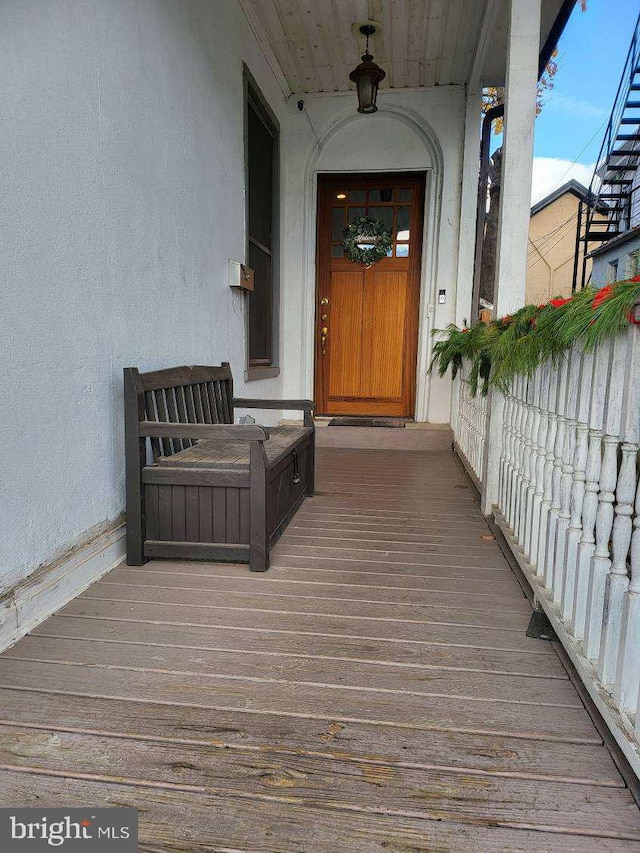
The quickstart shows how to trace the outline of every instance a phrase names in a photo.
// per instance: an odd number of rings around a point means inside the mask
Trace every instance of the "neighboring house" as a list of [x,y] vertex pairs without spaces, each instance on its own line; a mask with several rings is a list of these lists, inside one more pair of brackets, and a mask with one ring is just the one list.
[[636,228],[632,228],[615,238],[592,251],[589,256],[593,265],[591,277],[591,282],[597,289],[615,281],[640,275],[640,233]]
[[[541,304],[555,297],[566,297],[571,296],[576,252],[576,228],[580,202],[588,204],[590,191],[576,180],[570,180],[531,207],[527,264],[526,291],[526,303]],[[578,263],[582,265],[583,244],[578,248]],[[587,276],[591,268],[591,261],[587,261]]]

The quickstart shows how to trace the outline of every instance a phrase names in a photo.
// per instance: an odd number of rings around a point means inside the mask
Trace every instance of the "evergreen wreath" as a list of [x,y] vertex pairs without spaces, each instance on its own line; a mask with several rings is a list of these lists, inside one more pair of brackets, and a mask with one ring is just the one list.
[[567,299],[558,298],[542,305],[527,305],[513,314],[485,323],[479,321],[468,328],[460,328],[451,323],[444,331],[436,330],[432,333],[440,338],[433,346],[433,356],[429,371],[436,370],[442,377],[450,368],[454,379],[464,360],[470,361],[469,388],[474,397],[479,391],[485,396],[492,385],[505,392],[516,375],[531,376],[536,368],[548,360],[557,363],[576,340],[580,340],[586,350],[592,350],[598,343],[617,334],[630,323],[640,324],[640,276],[611,284],[599,290],[586,288]]
[[[393,245],[392,233],[381,220],[370,215],[366,215],[357,218],[344,229],[342,245],[347,258],[354,262],[370,266],[387,256]],[[361,243],[370,243],[371,245],[364,248],[359,245]]]

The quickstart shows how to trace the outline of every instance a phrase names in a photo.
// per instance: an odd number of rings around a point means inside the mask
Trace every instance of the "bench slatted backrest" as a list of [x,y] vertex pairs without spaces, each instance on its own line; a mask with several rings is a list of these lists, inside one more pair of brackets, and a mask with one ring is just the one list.
[[[233,382],[229,362],[218,366],[186,366],[140,374],[141,385],[144,393],[145,418],[149,421],[200,424],[233,424]],[[152,438],[151,444],[155,461],[160,456],[167,456],[187,448],[196,443],[195,439]]]

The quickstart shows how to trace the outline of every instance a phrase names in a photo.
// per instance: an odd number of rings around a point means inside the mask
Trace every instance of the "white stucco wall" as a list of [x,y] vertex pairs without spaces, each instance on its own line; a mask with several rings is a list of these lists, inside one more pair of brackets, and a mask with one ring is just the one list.
[[[122,366],[135,365],[145,370],[185,363],[231,362],[241,391],[244,366],[243,302],[228,289],[228,258],[245,259],[242,60],[247,63],[277,115],[284,119],[284,98],[251,35],[236,0],[107,0],[6,0],[0,6],[0,96],[3,127],[0,136],[0,162],[3,202],[0,212],[2,353],[1,483],[0,590],[7,588],[120,514],[125,506],[122,412]],[[251,383],[251,396],[277,394],[281,380]]]
[[[457,261],[465,103],[464,89],[457,87],[441,87],[430,89],[381,92],[378,97],[379,113],[362,117],[356,111],[355,93],[332,96],[305,96],[305,111],[298,111],[296,96],[289,101],[286,145],[285,259],[283,308],[286,327],[289,331],[284,341],[285,395],[292,396],[313,396],[313,360],[317,173],[323,172],[427,170],[429,175],[425,220],[425,242],[423,247],[422,296],[419,351],[417,419],[438,422],[449,422],[451,390],[449,380],[426,375],[431,345],[431,328],[443,328],[455,319]],[[437,289],[446,289],[446,304],[437,304]]]

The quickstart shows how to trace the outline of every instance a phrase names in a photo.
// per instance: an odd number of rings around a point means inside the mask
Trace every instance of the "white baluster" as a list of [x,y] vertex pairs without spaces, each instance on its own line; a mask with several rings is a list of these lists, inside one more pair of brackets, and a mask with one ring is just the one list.
[[526,400],[527,390],[527,381],[525,377],[519,376],[520,391],[519,395],[520,403],[520,415],[518,423],[518,434],[516,450],[516,462],[515,471],[516,475],[514,496],[513,503],[513,518],[512,527],[517,540],[519,527],[519,515],[521,500],[521,493],[523,478],[524,447],[526,431],[526,424],[528,413],[528,409]]
[[640,377],[638,373],[640,345],[640,336],[636,327],[630,326],[626,335],[627,343],[624,376],[622,384],[621,460],[616,489],[616,505],[611,539],[612,545],[612,562],[605,586],[604,621],[599,658],[599,676],[602,684],[610,688],[615,682],[622,625],[623,603],[629,587],[629,577],[627,571],[627,561],[633,530],[632,518],[637,478],[637,460],[640,438],[639,430],[640,404]]
[[483,438],[482,427],[482,405],[484,398],[479,390],[479,392],[474,401],[475,405],[474,409],[476,446],[475,449],[475,459],[474,461],[476,474],[480,480],[482,473],[481,462]]
[[519,506],[517,520],[517,533],[518,539],[521,544],[525,542],[527,497],[531,482],[530,477],[530,467],[533,444],[533,431],[534,415],[533,396],[534,392],[533,377],[525,377],[526,386],[524,400],[525,410],[524,429],[521,458],[521,480],[519,496]]
[[576,638],[581,639],[585,636],[587,613],[587,601],[592,558],[595,546],[595,531],[602,452],[602,446],[605,400],[612,352],[611,341],[606,341],[597,348],[595,355],[590,418],[589,440],[585,476],[585,490],[582,513],[582,534],[579,545],[578,552],[572,625],[572,632]]
[[558,384],[554,369],[550,364],[550,378],[548,404],[548,422],[546,442],[546,449],[544,467],[544,491],[541,506],[538,543],[537,568],[538,576],[543,577],[545,573],[545,562],[547,533],[550,509],[552,500],[552,490],[554,463],[554,451],[558,420],[556,407],[557,407]]
[[474,429],[473,409],[474,403],[469,384],[467,379],[466,400],[466,407],[468,424],[467,455],[468,460],[473,468]]
[[467,361],[462,362],[460,373],[461,407],[461,420],[460,445],[463,453],[467,459],[469,451],[468,442],[468,396],[467,373]]
[[507,433],[507,452],[505,470],[504,495],[504,500],[502,506],[504,516],[508,519],[508,509],[510,497],[511,475],[513,464],[513,455],[515,435],[516,403],[514,396],[513,382],[508,393],[509,405],[509,417]]
[[524,543],[526,538],[526,526],[528,499],[531,487],[531,465],[533,450],[534,402],[534,384],[533,377],[528,377],[527,382],[527,388],[525,398],[525,407],[526,411],[524,437],[522,452],[522,478],[520,492],[519,510],[517,520],[517,536],[520,543]]
[[518,409],[516,378],[511,383],[510,393],[511,405],[510,426],[509,437],[508,460],[506,475],[506,498],[504,508],[504,515],[510,525],[511,523],[511,515],[510,511],[513,491],[513,483],[515,467],[515,456],[517,440],[516,429],[517,431]]
[[462,407],[463,403],[462,396],[462,387],[461,374],[459,370],[455,381],[457,388],[457,409],[455,419],[455,437],[458,445],[462,450],[461,421],[462,423]]
[[527,419],[527,407],[526,403],[527,389],[527,379],[523,376],[519,376],[519,391],[518,395],[520,411],[520,415],[518,419],[518,432],[516,448],[516,458],[515,473],[513,495],[513,507],[511,515],[511,528],[515,531],[519,526],[518,521],[520,513],[520,501],[522,485],[524,461],[524,444]]
[[540,409],[539,426],[537,442],[537,456],[535,462],[535,487],[532,500],[531,538],[530,547],[531,561],[536,563],[536,574],[540,575],[540,567],[538,560],[540,529],[540,520],[541,506],[544,494],[544,474],[547,436],[549,424],[549,413],[548,409],[549,401],[550,366],[547,361],[540,369],[540,392],[539,403]]
[[578,547],[582,531],[582,513],[585,490],[585,476],[588,448],[588,422],[591,403],[594,359],[594,352],[583,352],[577,416],[573,480],[570,504],[570,523],[568,528],[565,555],[565,582],[562,601],[562,617],[568,622],[572,621],[573,614]]
[[562,455],[564,443],[566,420],[565,415],[568,369],[568,361],[566,355],[562,360],[558,368],[559,380],[557,403],[557,424],[553,455],[552,488],[552,498],[547,520],[547,538],[544,562],[544,584],[547,589],[553,590],[554,576],[555,535],[558,516],[561,504],[561,492],[560,487],[561,481],[563,460]]
[[463,418],[464,428],[463,445],[465,456],[468,456],[469,452],[469,397],[468,374],[468,363],[465,361],[463,365],[463,376],[462,380],[463,384]]
[[620,335],[613,341],[613,353],[610,377],[608,385],[602,460],[600,475],[598,508],[596,516],[596,544],[591,565],[589,591],[587,602],[587,619],[584,642],[586,658],[594,660],[599,656],[604,614],[606,578],[611,566],[609,544],[613,525],[615,492],[617,481],[617,459],[621,421],[622,399],[627,343],[626,335]]
[[510,392],[504,395],[502,448],[499,466],[499,477],[498,498],[500,511],[504,514],[506,501],[506,474],[508,461],[510,434],[511,398]]
[[574,344],[569,353],[568,378],[565,411],[565,423],[563,453],[560,486],[561,502],[557,520],[554,565],[554,582],[553,601],[562,602],[565,584],[566,556],[566,539],[570,520],[571,494],[573,479],[576,436],[577,395],[580,384],[580,373],[582,365],[582,348]]
[[485,452],[487,441],[487,425],[488,397],[481,397],[481,422],[480,431],[481,437],[480,452],[478,468],[478,476],[481,481],[482,475],[484,468]]
[[475,399],[471,393],[469,384],[467,388],[468,412],[469,426],[468,453],[468,459],[474,472],[475,470],[475,459],[476,437],[475,408]]
[[516,502],[516,495],[518,476],[518,463],[521,432],[522,413],[521,396],[521,392],[522,382],[521,377],[516,376],[513,381],[513,395],[515,406],[514,429],[513,428],[511,461],[509,481],[509,489],[507,513],[508,523],[512,529],[514,525],[514,513]]
[[540,450],[538,443],[540,420],[541,370],[539,366],[534,372],[532,380],[532,410],[531,443],[528,460],[527,479],[527,486],[525,500],[524,527],[522,539],[524,551],[528,558],[532,562],[532,523],[533,501],[536,485],[537,462]]
[[477,440],[476,427],[476,410],[475,412],[476,401],[469,391],[469,408],[470,430],[469,459],[471,463],[471,467],[475,472],[476,464],[476,444]]
[[640,480],[636,489],[635,512],[630,552],[631,568],[631,578],[628,593],[625,597],[621,632],[622,640],[620,647],[614,692],[614,698],[621,711],[633,714],[640,705],[638,693],[640,684]]

